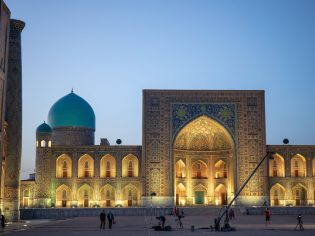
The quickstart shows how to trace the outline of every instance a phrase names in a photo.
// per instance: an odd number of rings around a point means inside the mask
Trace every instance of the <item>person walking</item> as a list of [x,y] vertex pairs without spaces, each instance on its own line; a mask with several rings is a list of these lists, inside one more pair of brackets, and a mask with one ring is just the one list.
[[107,215],[107,217],[109,225],[109,229],[113,228],[112,227],[113,222],[115,222],[113,213],[110,211],[109,211]]
[[106,221],[106,214],[104,209],[100,214],[100,218],[101,224],[100,225],[100,229],[105,229]]
[[270,224],[270,218],[271,214],[269,208],[266,208],[265,213],[265,220],[266,220],[265,224],[268,225],[266,224]]

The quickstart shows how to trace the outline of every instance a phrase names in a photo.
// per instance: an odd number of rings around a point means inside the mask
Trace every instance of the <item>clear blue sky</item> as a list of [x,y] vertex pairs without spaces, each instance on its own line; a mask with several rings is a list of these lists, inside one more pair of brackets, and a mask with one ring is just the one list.
[[53,103],[63,96],[70,92],[71,88],[90,103],[96,114],[96,144],[101,137],[107,137],[113,144],[117,138],[121,138],[124,144],[141,144],[142,132],[142,89],[150,88],[161,89],[262,89],[266,91],[266,120],[268,144],[281,144],[284,137],[289,137],[291,144],[315,144],[315,89],[315,0],[287,0],[227,1],[223,0],[191,1],[180,0],[174,1],[64,0],[45,1],[39,0],[5,0],[12,13],[12,18],[23,19],[27,24],[22,34],[23,46],[23,144],[22,177],[33,171],[35,163],[35,128],[46,119],[48,112]]

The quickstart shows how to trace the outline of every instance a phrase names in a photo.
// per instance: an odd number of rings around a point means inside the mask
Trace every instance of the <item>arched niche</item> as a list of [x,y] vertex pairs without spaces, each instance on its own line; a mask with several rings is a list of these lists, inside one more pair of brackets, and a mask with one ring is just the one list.
[[78,163],[78,177],[81,178],[90,178],[94,177],[94,160],[90,155],[86,154],[85,154],[79,158]]
[[103,178],[115,178],[116,176],[116,161],[114,157],[112,155],[108,154],[101,158],[100,165],[100,177]]
[[132,154],[130,154],[126,156],[122,159],[122,177],[138,177],[139,169],[139,162],[138,158],[134,155]]
[[72,162],[71,158],[67,155],[65,154],[61,154],[56,160],[56,178],[71,178],[72,176]]

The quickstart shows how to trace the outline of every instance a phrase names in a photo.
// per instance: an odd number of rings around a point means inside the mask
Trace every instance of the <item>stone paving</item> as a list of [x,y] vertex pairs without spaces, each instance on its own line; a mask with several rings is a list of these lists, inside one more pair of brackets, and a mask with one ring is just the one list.
[[[0,232],[0,234],[31,236],[39,236],[43,235],[47,236],[58,235],[76,236],[87,235],[97,235],[120,236],[126,235],[129,236],[140,236],[145,235],[149,236],[166,235],[180,235],[184,236],[209,235],[220,235],[224,234],[237,235],[253,235],[257,236],[262,235],[275,235],[279,236],[284,235],[288,236],[293,235],[315,235],[315,216],[311,215],[303,216],[303,219],[305,231],[294,231],[296,224],[296,216],[280,216],[278,215],[272,216],[270,225],[266,226],[262,215],[242,215],[236,216],[236,219],[231,222],[232,226],[236,227],[236,231],[230,232],[211,232],[207,227],[213,223],[213,216],[207,215],[201,216],[187,216],[183,219],[184,229],[176,227],[175,217],[171,216],[166,216],[166,225],[172,225],[173,231],[167,232],[155,231],[151,228],[157,221],[155,217],[145,216],[116,216],[117,223],[111,229],[99,230],[99,219],[96,217],[80,217],[53,221],[49,220],[37,220],[11,224],[5,230],[5,232]],[[191,232],[191,225],[195,225],[195,231]]]

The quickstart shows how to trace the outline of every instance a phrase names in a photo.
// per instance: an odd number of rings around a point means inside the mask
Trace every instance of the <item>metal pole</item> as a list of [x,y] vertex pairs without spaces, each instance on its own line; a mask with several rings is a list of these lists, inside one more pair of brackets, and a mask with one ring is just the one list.
[[271,152],[267,152],[267,154],[262,158],[253,171],[250,175],[245,181],[242,185],[240,189],[237,192],[231,201],[227,206],[225,210],[218,218],[217,224],[221,225],[220,224],[220,222],[224,215],[226,215],[225,222],[225,227],[228,228],[229,228],[229,223],[228,212],[231,206],[236,199],[247,184],[252,177],[256,172],[257,170],[261,165],[266,158],[273,155],[275,153]]

